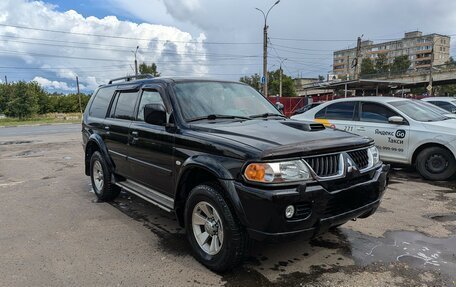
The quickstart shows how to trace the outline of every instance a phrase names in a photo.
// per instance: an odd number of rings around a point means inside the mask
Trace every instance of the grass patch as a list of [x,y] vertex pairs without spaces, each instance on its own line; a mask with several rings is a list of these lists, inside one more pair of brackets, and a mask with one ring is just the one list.
[[24,119],[14,118],[6,118],[0,119],[0,126],[7,126],[28,125],[41,124],[64,123],[81,123],[81,115],[78,113],[65,113],[67,114],[59,113],[51,114],[39,115]]

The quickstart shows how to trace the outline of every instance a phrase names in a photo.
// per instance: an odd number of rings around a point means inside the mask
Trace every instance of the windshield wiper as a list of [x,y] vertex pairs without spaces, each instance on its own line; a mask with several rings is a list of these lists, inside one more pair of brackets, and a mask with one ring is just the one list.
[[274,116],[283,117],[281,118],[285,118],[287,117],[281,114],[271,113],[262,113],[264,114],[259,114],[250,116],[250,118],[266,118]]
[[188,122],[192,122],[202,120],[208,120],[225,119],[237,119],[250,120],[250,118],[241,116],[230,115],[211,114],[210,115],[192,118],[186,121]]

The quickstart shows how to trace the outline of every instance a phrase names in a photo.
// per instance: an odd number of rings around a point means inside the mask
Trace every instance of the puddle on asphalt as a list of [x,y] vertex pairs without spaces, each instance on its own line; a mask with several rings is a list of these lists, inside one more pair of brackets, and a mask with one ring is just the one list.
[[429,269],[440,272],[456,280],[456,237],[442,238],[437,238],[429,237],[421,233],[408,231],[387,231],[382,238],[371,237],[345,228],[341,228],[340,232],[345,235],[351,250],[351,254],[357,265],[365,266],[377,262],[384,263],[405,262],[411,267]]

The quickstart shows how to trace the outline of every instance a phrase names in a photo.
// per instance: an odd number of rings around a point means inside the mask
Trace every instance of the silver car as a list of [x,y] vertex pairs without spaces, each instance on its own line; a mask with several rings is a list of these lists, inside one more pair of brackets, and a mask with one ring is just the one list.
[[334,128],[369,137],[374,139],[382,160],[388,162],[415,166],[419,172],[424,178],[432,180],[446,180],[452,177],[456,172],[456,119],[448,117],[432,106],[422,101],[390,97],[355,97],[335,100],[323,104],[302,114],[294,116],[293,119],[319,122]]
[[426,98],[423,98],[422,100],[435,105],[451,113],[456,114],[456,98],[452,97],[430,97]]

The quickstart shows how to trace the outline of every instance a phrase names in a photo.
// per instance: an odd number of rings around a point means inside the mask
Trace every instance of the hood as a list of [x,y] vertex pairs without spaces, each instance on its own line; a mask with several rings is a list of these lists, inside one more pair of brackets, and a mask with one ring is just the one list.
[[304,156],[313,154],[334,152],[366,146],[371,144],[372,140],[364,137],[337,130],[325,128],[323,125],[314,123],[285,119],[278,120],[274,119],[261,119],[238,122],[205,122],[192,125],[192,129],[200,134],[207,133],[208,136],[216,136],[237,144],[240,148],[243,146],[256,149],[260,158],[267,159]]

